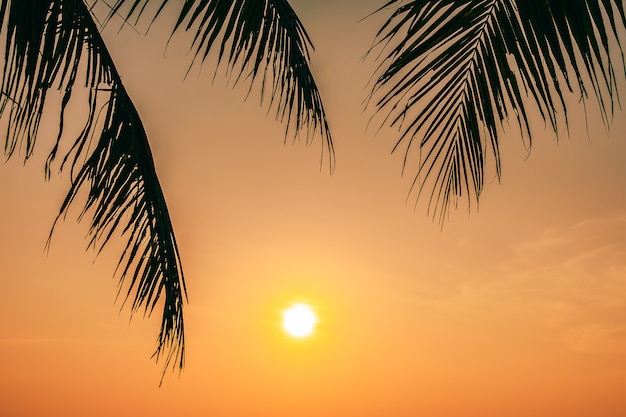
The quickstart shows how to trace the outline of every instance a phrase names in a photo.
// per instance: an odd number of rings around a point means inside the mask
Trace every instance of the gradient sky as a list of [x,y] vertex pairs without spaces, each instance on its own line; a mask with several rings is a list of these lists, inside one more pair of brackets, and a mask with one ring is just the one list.
[[[455,210],[443,230],[427,216],[425,202],[406,201],[412,175],[401,176],[402,154],[390,154],[396,132],[367,125],[372,110],[362,110],[374,61],[362,60],[381,18],[359,21],[380,3],[373,1],[296,1],[292,2],[314,42],[313,68],[327,108],[336,146],[337,168],[332,176],[320,164],[321,141],[284,145],[283,126],[267,116],[254,96],[244,103],[246,88],[228,88],[221,72],[213,83],[211,62],[183,79],[190,60],[184,35],[175,38],[164,53],[171,20],[162,19],[145,38],[127,29],[108,28],[105,34],[120,73],[146,125],[180,247],[190,299],[186,309],[187,363],[182,375],[168,375],[159,389],[160,366],[150,360],[160,318],[133,317],[115,301],[116,283],[112,276],[122,242],[113,243],[94,263],[95,253],[85,250],[87,226],[70,218],[58,227],[49,254],[44,251],[47,235],[67,189],[67,173],[44,183],[45,140],[26,167],[16,158],[0,166],[0,241],[2,288],[0,292],[0,415],[9,417],[82,416],[348,417],[409,416],[448,417],[616,417],[626,415],[626,185],[626,117],[618,110],[609,133],[591,110],[587,126],[574,96],[569,139],[564,131],[559,140],[539,122],[535,124],[536,139],[529,157],[513,125],[502,138],[503,175],[501,184],[490,176],[478,210]],[[294,301],[311,303],[321,319],[315,337],[295,342],[279,326],[281,310]],[[626,82],[618,80],[625,95]]]

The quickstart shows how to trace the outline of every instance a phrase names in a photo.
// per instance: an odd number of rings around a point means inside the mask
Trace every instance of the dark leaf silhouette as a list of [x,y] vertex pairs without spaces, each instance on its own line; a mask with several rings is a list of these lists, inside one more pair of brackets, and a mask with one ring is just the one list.
[[[269,106],[275,108],[277,119],[285,124],[288,133],[291,128],[296,136],[301,130],[305,130],[308,144],[317,131],[323,138],[323,148],[327,151],[331,171],[334,164],[334,155],[332,139],[321,97],[309,65],[312,44],[302,23],[287,1],[281,0],[185,0],[173,31],[185,30],[193,32],[194,61],[204,62],[210,52],[218,48],[218,63],[226,65],[226,70],[237,85],[242,80],[249,80],[251,90],[259,78],[261,98],[269,100]],[[150,0],[118,0],[111,13],[121,13],[123,4],[132,3],[124,15],[129,20],[138,19]],[[156,18],[170,1],[162,0],[154,18]]]
[[149,315],[161,300],[163,307],[162,321],[155,357],[165,356],[165,367],[182,367],[184,362],[184,339],[183,302],[186,297],[184,279],[174,233],[163,194],[155,170],[146,135],[138,113],[126,91],[89,11],[81,0],[13,1],[3,0],[0,12],[7,41],[2,87],[4,98],[1,109],[4,116],[8,111],[8,133],[5,150],[9,157],[22,146],[26,160],[32,155],[49,90],[55,87],[62,92],[58,136],[45,164],[48,177],[64,137],[65,112],[74,92],[84,86],[88,89],[88,115],[82,130],[60,162],[60,170],[68,165],[71,172],[71,188],[60,209],[59,218],[65,214],[82,189],[87,189],[87,199],[81,217],[89,213],[91,217],[90,225],[91,245],[101,250],[116,232],[127,236],[128,240],[118,265],[121,290],[127,284],[126,300],[130,298],[132,312],[142,310]]
[[[533,101],[544,118],[556,132],[559,120],[568,121],[563,91],[574,91],[573,78],[582,100],[587,97],[587,86],[591,85],[605,119],[610,120],[617,94],[610,42],[616,42],[620,50],[619,31],[626,23],[623,2],[606,0],[601,2],[581,0],[532,0],[528,1],[494,0],[483,1],[471,0],[408,1],[392,0],[378,10],[394,9],[393,13],[379,31],[374,48],[383,54],[378,73],[373,82],[372,100],[386,123],[400,128],[400,136],[394,148],[405,147],[405,168],[414,148],[420,156],[414,183],[419,196],[427,186],[431,189],[429,210],[442,221],[461,196],[466,195],[470,201],[479,197],[483,188],[487,155],[493,156],[498,177],[500,177],[499,126],[513,116],[532,142],[527,107]],[[625,71],[622,61],[619,71]]]

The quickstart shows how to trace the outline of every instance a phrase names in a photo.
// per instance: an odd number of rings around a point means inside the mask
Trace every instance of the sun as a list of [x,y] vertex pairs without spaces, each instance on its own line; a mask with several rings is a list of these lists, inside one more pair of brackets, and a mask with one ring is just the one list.
[[298,303],[285,310],[283,317],[283,328],[292,336],[298,338],[303,338],[309,336],[313,331],[314,327],[317,322],[317,318],[311,307],[305,304]]

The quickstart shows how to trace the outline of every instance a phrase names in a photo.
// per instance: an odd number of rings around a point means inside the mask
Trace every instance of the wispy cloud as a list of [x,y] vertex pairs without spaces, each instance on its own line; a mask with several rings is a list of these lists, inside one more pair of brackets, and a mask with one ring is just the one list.
[[626,250],[626,211],[610,216],[587,219],[567,226],[545,230],[542,234],[513,244],[513,257],[494,266],[501,280],[492,282],[491,292],[507,297],[509,308],[519,307],[519,313],[533,317],[537,323],[552,328],[562,339],[567,346],[578,351],[595,352],[626,352]]
[[[467,314],[472,320],[493,321],[505,325],[507,321],[541,329],[563,347],[579,352],[602,353],[626,353],[626,211],[612,215],[588,219],[560,227],[553,227],[508,244],[504,242],[492,243],[498,259],[489,258],[488,254],[477,260],[455,263],[455,278],[450,277],[448,297],[432,300],[433,307],[455,314]],[[481,248],[488,252],[489,247]]]

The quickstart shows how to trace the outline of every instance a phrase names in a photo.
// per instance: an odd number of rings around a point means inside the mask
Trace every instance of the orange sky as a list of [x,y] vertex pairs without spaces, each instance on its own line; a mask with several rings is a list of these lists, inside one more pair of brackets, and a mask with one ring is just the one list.
[[[365,129],[371,112],[361,112],[373,61],[359,62],[377,29],[377,19],[356,23],[379,2],[297,1],[293,3],[316,45],[313,66],[328,112],[336,146],[337,166],[333,176],[319,170],[320,143],[283,145],[283,127],[265,114],[254,98],[243,104],[246,88],[230,89],[220,77],[211,85],[211,64],[182,81],[189,62],[183,37],[175,38],[163,58],[169,20],[156,25],[148,38],[111,28],[105,33],[122,77],[145,122],[180,246],[190,298],[186,311],[187,363],[182,376],[170,375],[158,389],[161,367],[150,360],[159,319],[133,318],[115,302],[116,282],[111,278],[122,241],[112,245],[94,262],[94,252],[85,252],[87,225],[68,220],[57,229],[49,255],[44,254],[45,240],[67,187],[67,175],[44,183],[45,142],[25,169],[16,158],[0,166],[0,248],[2,267],[0,338],[0,415],[9,417],[82,416],[348,417],[409,416],[448,417],[614,417],[626,415],[626,186],[626,117],[619,111],[608,135],[593,112],[587,136],[584,120],[572,109],[571,140],[563,135],[559,144],[539,124],[533,151],[528,159],[513,126],[503,138],[503,180],[488,182],[477,212],[456,211],[442,230],[426,216],[425,204],[405,203],[411,177],[401,177],[401,154],[389,156],[395,131]],[[314,338],[295,341],[279,328],[281,310],[294,300],[311,303],[321,319]]]

